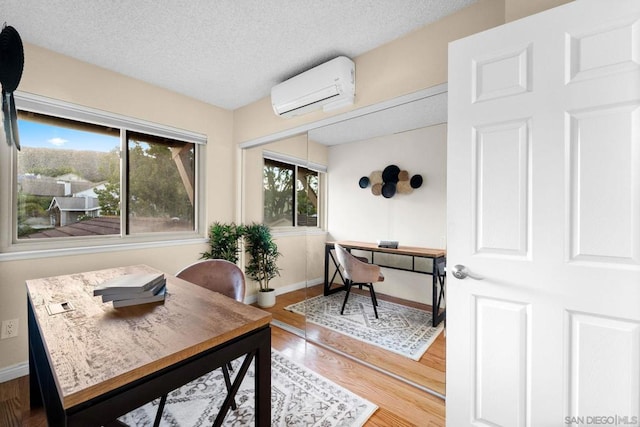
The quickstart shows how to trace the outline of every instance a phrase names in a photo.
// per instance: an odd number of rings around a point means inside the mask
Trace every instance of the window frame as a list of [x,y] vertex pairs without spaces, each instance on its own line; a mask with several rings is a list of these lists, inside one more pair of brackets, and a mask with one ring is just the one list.
[[15,92],[16,109],[65,119],[118,129],[120,133],[120,176],[121,196],[126,190],[127,132],[135,132],[163,138],[168,138],[194,144],[195,151],[194,216],[194,229],[190,231],[142,233],[128,236],[126,229],[126,215],[121,210],[120,225],[120,233],[114,235],[36,239],[17,239],[17,151],[3,143],[0,149],[0,167],[5,172],[0,172],[0,199],[12,201],[0,207],[0,227],[11,232],[0,235],[0,260],[9,259],[23,259],[23,257],[64,254],[102,252],[108,250],[119,250],[123,248],[150,247],[190,244],[206,241],[205,230],[204,187],[206,182],[204,157],[207,140],[206,135],[74,104],[27,93]]
[[[291,156],[264,150],[262,156],[262,178],[264,183],[264,173],[265,161],[268,160],[288,165],[293,166],[294,174],[293,178],[294,182],[293,189],[293,217],[291,225],[281,226],[275,226],[271,227],[277,232],[287,230],[324,230],[324,217],[323,202],[325,199],[321,196],[324,192],[324,176],[327,171],[326,166],[313,163]],[[298,170],[299,167],[318,173],[318,204],[316,211],[318,216],[316,225],[298,225],[298,198],[297,194]],[[263,183],[262,188],[262,220],[264,223],[265,196],[264,198],[265,189]]]

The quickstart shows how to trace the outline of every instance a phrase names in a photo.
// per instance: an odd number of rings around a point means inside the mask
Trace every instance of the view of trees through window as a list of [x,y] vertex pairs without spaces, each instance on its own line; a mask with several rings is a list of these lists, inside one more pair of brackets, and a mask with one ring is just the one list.
[[129,186],[128,203],[129,233],[194,229],[194,210],[195,148],[193,144],[128,132],[128,178]]
[[[131,234],[141,232],[194,230],[194,225],[195,149],[193,144],[131,133],[127,134],[128,165],[121,165],[121,130],[29,112],[20,111],[18,123],[22,147],[17,156],[17,234],[19,239]],[[125,171],[128,187],[126,233],[121,233],[121,170]]]
[[318,197],[319,181],[318,172],[299,166],[265,158],[263,174],[264,200],[264,223],[272,227],[287,226],[318,226]]

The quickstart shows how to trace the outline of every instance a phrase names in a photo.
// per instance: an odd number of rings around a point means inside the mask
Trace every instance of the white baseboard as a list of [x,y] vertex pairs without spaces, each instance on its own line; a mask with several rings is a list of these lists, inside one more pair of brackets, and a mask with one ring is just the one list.
[[0,369],[0,383],[6,382],[29,374],[29,366],[28,361],[24,361],[15,365],[10,366]]
[[[296,290],[303,289],[307,286],[312,286],[320,284],[324,282],[324,278],[317,278],[308,281],[295,283],[287,286],[280,287],[275,290],[276,296],[279,295],[291,292]],[[252,304],[257,302],[257,294],[253,294],[245,298],[244,302],[247,304]]]

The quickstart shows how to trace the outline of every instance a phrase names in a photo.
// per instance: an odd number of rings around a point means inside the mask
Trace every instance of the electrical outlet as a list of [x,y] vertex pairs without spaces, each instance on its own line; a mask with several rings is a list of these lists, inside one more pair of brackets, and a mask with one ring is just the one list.
[[18,319],[11,319],[9,320],[2,321],[1,326],[0,335],[0,339],[4,339],[11,338],[18,336]]

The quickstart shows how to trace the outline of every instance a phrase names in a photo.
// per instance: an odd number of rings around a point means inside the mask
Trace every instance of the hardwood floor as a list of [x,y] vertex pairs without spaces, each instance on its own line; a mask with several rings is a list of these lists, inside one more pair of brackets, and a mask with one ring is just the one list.
[[[445,405],[443,400],[418,389],[392,377],[325,348],[309,342],[296,335],[274,325],[272,329],[272,346],[294,361],[302,364],[379,406],[379,408],[366,423],[367,427],[398,426],[445,427]],[[0,384],[0,427],[47,427],[43,410],[29,410],[29,389],[27,376]],[[424,371],[421,375],[434,377],[433,383],[441,382],[444,392],[444,358],[445,338],[442,334],[429,350],[429,360],[422,360],[416,365],[424,367],[416,371]],[[292,293],[278,296],[278,305],[268,310],[274,313],[274,319],[288,323],[300,328],[304,328],[304,318],[282,309],[287,305],[300,300],[300,295]],[[315,289],[302,290],[303,295],[311,295],[320,293]],[[344,341],[343,337],[331,337],[336,343]]]
[[379,406],[379,408],[367,422],[365,426],[369,427],[380,426],[406,426],[445,427],[445,406],[444,401],[416,388],[357,362],[309,342],[308,341],[274,326],[272,336],[272,346],[282,352],[291,359],[303,364],[307,367]]
[[[274,319],[303,330],[306,328],[306,337],[313,341],[337,350],[364,362],[400,376],[418,385],[429,389],[441,395],[445,396],[446,346],[446,338],[444,333],[440,334],[419,361],[415,361],[394,353],[349,337],[320,326],[309,323],[305,324],[304,316],[283,309],[288,305],[322,294],[323,289],[322,284],[277,296],[276,306],[264,310],[272,313]],[[410,306],[427,311],[431,311],[431,306],[388,296],[378,293],[378,299]],[[368,290],[352,289],[353,294],[359,292],[368,296]]]

